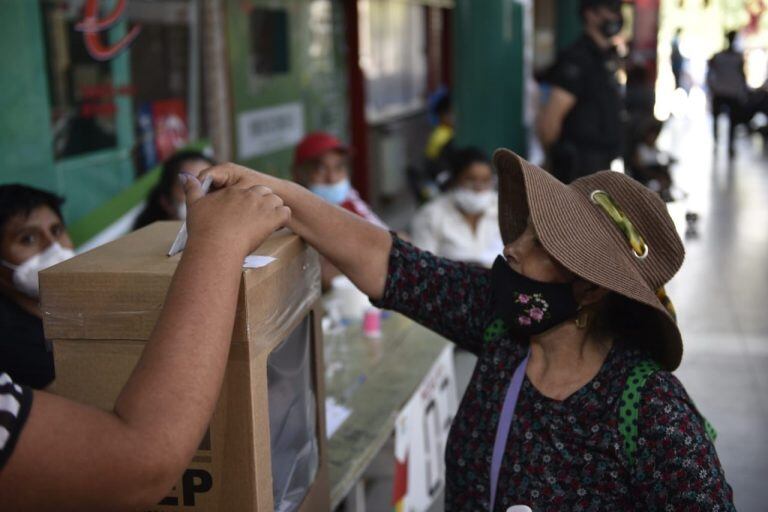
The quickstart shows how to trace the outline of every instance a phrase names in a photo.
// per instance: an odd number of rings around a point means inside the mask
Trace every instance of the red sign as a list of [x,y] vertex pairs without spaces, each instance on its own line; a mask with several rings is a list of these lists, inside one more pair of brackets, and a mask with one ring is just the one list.
[[157,152],[157,156],[160,161],[163,161],[171,156],[188,142],[188,132],[186,110],[186,106],[184,100],[180,99],[167,99],[153,102],[151,106]]
[[111,46],[104,44],[101,39],[100,33],[110,28],[120,20],[125,8],[126,0],[118,0],[114,10],[106,17],[102,19],[98,18],[100,0],[87,0],[84,10],[84,19],[75,26],[76,30],[84,33],[85,47],[93,59],[100,61],[107,61],[115,57],[129,46],[141,31],[141,27],[136,25],[119,41]]
[[118,87],[108,82],[100,84],[86,85],[80,88],[80,95],[83,101],[80,107],[80,117],[112,117],[118,109],[112,100],[117,96],[131,96],[135,95],[135,87],[131,84],[119,86]]

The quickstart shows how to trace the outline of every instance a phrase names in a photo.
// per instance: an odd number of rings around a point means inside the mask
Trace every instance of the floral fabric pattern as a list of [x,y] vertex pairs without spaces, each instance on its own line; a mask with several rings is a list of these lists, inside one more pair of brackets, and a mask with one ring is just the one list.
[[542,297],[539,293],[529,295],[516,292],[515,303],[528,307],[524,310],[524,314],[518,316],[517,321],[520,326],[529,326],[533,323],[539,323],[543,320],[549,318],[549,305]]
[[[643,352],[616,341],[600,371],[589,383],[561,402],[542,396],[527,378],[523,382],[499,477],[495,512],[502,512],[512,505],[526,504],[536,511],[668,511],[733,511],[732,496],[714,447],[705,433],[704,423],[680,382],[671,373],[660,371],[650,376],[643,390],[638,422],[638,449],[634,465],[628,460],[618,429],[619,401],[631,368],[647,358]],[[446,512],[486,512],[489,506],[490,466],[495,434],[506,390],[514,371],[527,352],[527,343],[499,332],[499,324],[492,316],[490,271],[474,266],[452,262],[419,250],[395,237],[390,256],[389,271],[384,297],[376,305],[404,313],[478,356],[476,367],[451,428],[446,451]],[[527,315],[531,322],[547,311],[534,297],[517,297],[532,304]],[[495,334],[484,341],[486,327]]]

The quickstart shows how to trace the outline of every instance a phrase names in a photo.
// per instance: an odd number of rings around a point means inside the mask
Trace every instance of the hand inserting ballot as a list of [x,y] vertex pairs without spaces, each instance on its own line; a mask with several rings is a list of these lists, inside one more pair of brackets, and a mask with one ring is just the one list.
[[243,256],[253,251],[276,230],[285,226],[291,218],[291,211],[270,188],[258,185],[247,187],[228,187],[205,195],[198,179],[182,174],[180,176],[187,197],[189,244],[200,243],[204,241],[214,241],[222,247],[228,247],[240,252]]

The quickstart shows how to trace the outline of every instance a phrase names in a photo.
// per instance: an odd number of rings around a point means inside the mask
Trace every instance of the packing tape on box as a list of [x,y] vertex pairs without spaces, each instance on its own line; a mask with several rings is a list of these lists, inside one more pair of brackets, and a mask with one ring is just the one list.
[[[142,276],[135,279],[131,290],[116,289],[108,279],[91,278],[87,283],[80,282],[76,292],[64,294],[42,305],[46,337],[53,340],[66,339],[93,340],[148,340],[161,312],[171,276]],[[258,339],[273,340],[275,336],[285,336],[321,295],[319,256],[314,250],[309,249],[288,254],[276,261],[256,269],[244,268],[242,285],[252,298],[247,308],[243,303],[242,292],[238,304],[233,343],[245,343],[251,330]]]
[[283,339],[302,319],[310,308],[320,299],[321,293],[319,256],[313,249],[296,254],[291,262],[284,262],[281,272],[272,274],[265,278],[251,280],[248,271],[245,277],[245,293],[254,298],[263,293],[268,293],[270,297],[263,297],[264,300],[249,300],[246,325],[248,332],[242,334],[251,339],[257,338],[270,345],[275,339]]

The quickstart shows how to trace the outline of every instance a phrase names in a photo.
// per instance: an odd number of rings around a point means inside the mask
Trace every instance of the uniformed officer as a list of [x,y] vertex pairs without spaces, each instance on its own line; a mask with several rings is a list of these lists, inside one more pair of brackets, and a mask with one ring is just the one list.
[[554,66],[543,77],[551,86],[551,92],[547,101],[541,110],[537,124],[538,135],[547,153],[549,167],[558,178],[567,183],[579,177],[610,168],[611,162],[621,154],[622,149],[624,108],[621,89],[616,76],[619,61],[614,42],[623,25],[620,0],[580,0],[580,10],[583,26],[583,34],[576,42],[562,52]]

